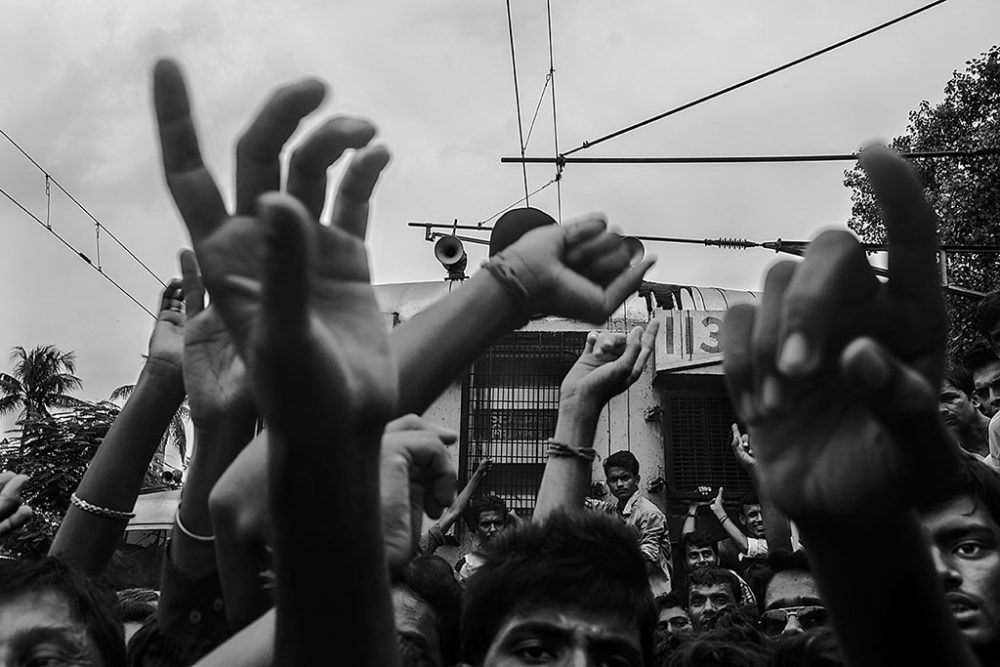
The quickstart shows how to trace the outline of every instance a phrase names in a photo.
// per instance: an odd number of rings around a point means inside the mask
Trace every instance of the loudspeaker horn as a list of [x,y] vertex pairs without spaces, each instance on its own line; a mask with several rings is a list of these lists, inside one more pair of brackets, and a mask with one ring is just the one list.
[[434,252],[436,258],[447,271],[449,280],[463,280],[467,277],[464,272],[467,265],[467,256],[462,241],[454,235],[444,235],[435,243]]

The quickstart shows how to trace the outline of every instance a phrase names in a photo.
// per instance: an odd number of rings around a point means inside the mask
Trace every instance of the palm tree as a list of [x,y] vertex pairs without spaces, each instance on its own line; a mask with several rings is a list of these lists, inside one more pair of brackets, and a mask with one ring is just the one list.
[[[178,451],[182,464],[186,464],[187,459],[185,421],[190,419],[190,412],[186,397],[172,417],[167,429],[164,433],[157,451],[156,457],[160,466],[163,464],[167,445],[172,443]],[[109,398],[110,402],[126,401],[135,389],[135,384],[121,386],[113,390]]]
[[64,352],[51,345],[35,346],[30,352],[20,345],[12,349],[11,361],[15,363],[12,374],[0,373],[0,417],[20,409],[18,420],[32,420],[50,416],[49,408],[65,408],[85,405],[86,401],[73,397],[68,393],[82,388],[82,380],[75,375],[75,352]]

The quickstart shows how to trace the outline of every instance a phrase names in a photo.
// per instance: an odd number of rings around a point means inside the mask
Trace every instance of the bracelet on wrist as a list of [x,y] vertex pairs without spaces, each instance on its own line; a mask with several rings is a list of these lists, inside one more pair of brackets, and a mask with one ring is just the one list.
[[180,531],[186,536],[194,541],[203,542],[211,542],[215,540],[215,536],[213,535],[205,536],[194,533],[185,526],[182,521],[180,507],[178,507],[175,517],[175,524]]
[[129,520],[135,517],[134,512],[121,511],[99,506],[82,499],[74,492],[70,498],[71,504],[82,510],[95,515],[118,520]]

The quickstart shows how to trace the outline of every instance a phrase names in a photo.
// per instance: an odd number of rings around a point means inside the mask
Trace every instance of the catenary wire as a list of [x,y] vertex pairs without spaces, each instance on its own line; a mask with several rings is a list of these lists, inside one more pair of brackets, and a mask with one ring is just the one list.
[[[513,28],[510,3],[510,0],[506,0],[506,4],[509,34],[511,58],[516,108],[519,139],[520,152],[523,158],[525,151],[525,145],[520,103],[519,94],[519,88],[516,63]],[[526,165],[522,164],[522,172],[525,197],[523,201],[528,202],[529,197]]]

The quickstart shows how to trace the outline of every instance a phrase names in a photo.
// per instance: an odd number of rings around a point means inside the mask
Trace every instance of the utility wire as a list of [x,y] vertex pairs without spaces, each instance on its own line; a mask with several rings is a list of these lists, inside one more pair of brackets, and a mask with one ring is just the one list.
[[[80,202],[0,127],[0,134],[38,169],[46,177],[46,192],[47,200],[50,193],[49,183],[53,184],[61,191],[81,210],[95,223],[98,246],[98,266],[100,266],[100,250],[99,246],[101,229],[112,239],[148,273],[162,286],[166,288],[166,283],[145,263],[133,253],[131,249],[127,246],[105,226]],[[50,202],[47,207],[45,226],[50,227]]]
[[148,314],[155,319],[156,315],[152,312],[130,293],[109,275],[93,263],[89,257],[69,242],[49,225],[29,210],[5,190],[0,187],[0,193],[26,214],[47,230],[54,236],[64,245],[72,251],[81,259],[106,279],[133,302]]
[[739,89],[822,55],[882,30],[946,2],[948,0],[936,0],[910,12],[804,56],[692,101],[686,103],[662,113],[591,141],[585,141],[579,146],[565,153],[566,156],[601,143],[662,119]]
[[[572,158],[563,156],[549,157],[501,157],[501,163],[516,163],[571,164],[727,164],[760,163],[816,162],[835,161],[856,161],[859,157],[860,153],[843,153],[838,154],[770,155],[724,156],[629,157],[578,157]],[[912,152],[898,153],[902,157],[910,159],[921,158],[960,158],[993,156],[1000,155],[1000,147],[985,147],[971,150],[951,150]]]
[[522,148],[522,152],[527,149],[537,117],[550,81],[550,75],[547,75],[530,124]]
[[[546,0],[548,35],[548,40],[550,63],[548,79],[551,83],[551,93],[554,151],[554,155],[560,155],[559,148],[559,137],[557,121],[555,75],[553,48],[552,27],[551,4],[550,0]],[[564,166],[557,163],[555,177],[557,197],[557,221],[562,224],[561,181]]]
[[526,194],[526,196],[516,201],[501,209],[489,217],[483,219],[477,223],[477,227],[480,228],[485,224],[489,222],[503,213],[523,202],[527,203],[529,197],[534,195],[540,192],[554,183],[557,183],[557,179],[553,178],[553,179],[531,192]]
[[[520,151],[522,158],[525,153],[525,144],[521,113],[515,52],[513,28],[510,3],[510,0],[506,0],[506,4],[508,23],[513,77],[516,108],[518,126]],[[526,164],[522,164],[522,172],[525,196],[523,201],[527,202],[529,197]]]

